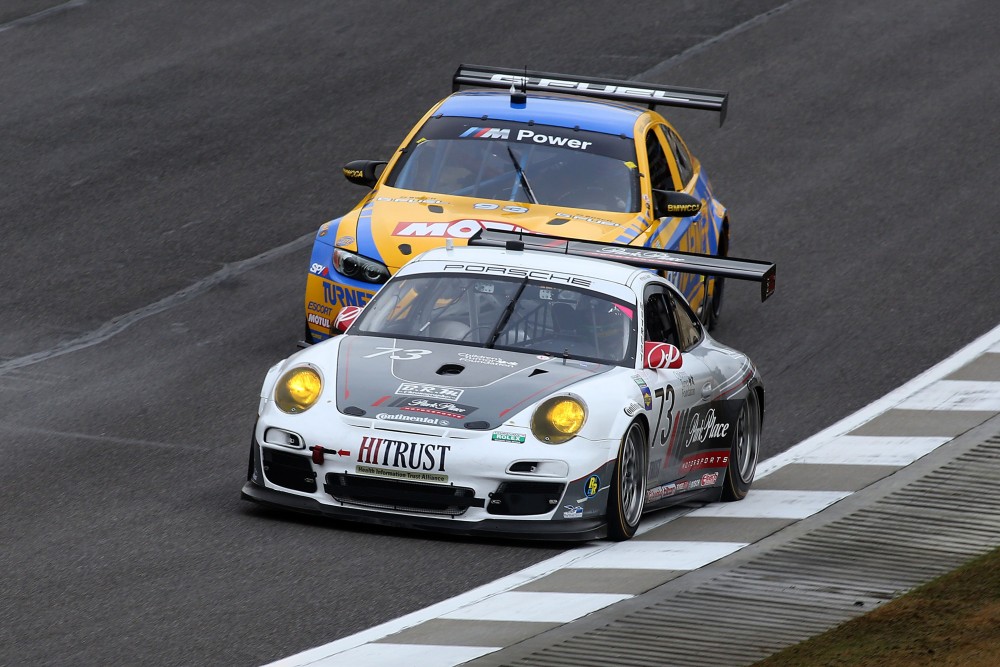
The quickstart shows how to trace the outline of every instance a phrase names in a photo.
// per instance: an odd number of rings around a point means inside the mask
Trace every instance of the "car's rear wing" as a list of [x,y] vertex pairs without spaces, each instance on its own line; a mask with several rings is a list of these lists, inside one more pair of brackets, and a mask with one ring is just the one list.
[[728,92],[680,87],[612,79],[605,79],[528,70],[461,64],[453,76],[453,93],[463,86],[471,86],[514,89],[524,92],[529,90],[562,93],[643,104],[651,108],[660,105],[715,111],[720,112],[720,127],[725,120],[728,101]]
[[756,281],[761,284],[761,301],[765,300],[774,293],[776,264],[765,261],[715,256],[702,254],[582,240],[528,233],[483,229],[469,240],[469,245],[547,252],[609,260],[641,268]]

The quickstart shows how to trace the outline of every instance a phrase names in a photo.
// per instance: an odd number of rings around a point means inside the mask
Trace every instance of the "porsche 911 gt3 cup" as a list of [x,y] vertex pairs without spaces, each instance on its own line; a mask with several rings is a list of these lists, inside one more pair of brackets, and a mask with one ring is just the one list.
[[[316,342],[337,333],[332,325],[342,308],[363,306],[387,279],[412,257],[449,239],[460,245],[482,228],[519,230],[613,243],[727,256],[730,223],[726,208],[714,196],[705,171],[670,123],[653,108],[664,105],[718,111],[724,118],[728,97],[724,92],[529,71],[461,65],[453,76],[454,93],[434,106],[420,120],[388,161],[358,160],[343,167],[348,180],[373,189],[348,213],[321,226],[314,241],[304,298],[305,342]],[[670,276],[710,329],[721,312],[723,283],[720,277],[677,272]]]
[[713,340],[678,290],[657,272],[683,271],[760,281],[764,299],[774,288],[774,264],[529,235],[480,232],[469,246],[432,249],[406,264],[365,307],[344,310],[337,325],[347,333],[303,349],[270,369],[262,387],[244,497],[261,503],[344,519],[468,534],[568,539],[631,538],[645,511],[686,500],[739,500],[745,496],[754,477],[764,410],[764,387],[757,369],[745,355]]

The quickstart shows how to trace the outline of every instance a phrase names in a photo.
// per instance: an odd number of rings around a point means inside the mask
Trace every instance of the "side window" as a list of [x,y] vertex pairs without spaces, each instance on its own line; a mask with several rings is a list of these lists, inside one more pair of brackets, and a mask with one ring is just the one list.
[[647,288],[644,306],[645,332],[645,341],[662,342],[678,345],[678,340],[668,304],[665,299],[664,288],[652,285]]
[[682,142],[679,138],[668,126],[663,129],[679,170],[682,185],[686,186],[690,181],[694,174],[693,162],[690,155]]
[[702,338],[702,329],[695,316],[686,303],[672,292],[668,292],[666,296],[670,304],[676,325],[677,335],[679,342],[678,347],[683,351],[688,351],[698,344]]
[[[676,189],[672,179],[667,158],[656,133],[651,130],[647,133],[645,142],[650,174],[650,186],[655,189],[672,191]],[[653,192],[654,210],[654,217],[663,217],[667,209],[666,196],[661,193]]]

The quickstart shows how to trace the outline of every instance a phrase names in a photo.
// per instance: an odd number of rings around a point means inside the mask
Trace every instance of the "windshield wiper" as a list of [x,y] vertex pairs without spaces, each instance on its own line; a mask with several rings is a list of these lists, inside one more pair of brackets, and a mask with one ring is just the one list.
[[487,348],[492,348],[504,327],[512,314],[517,301],[527,285],[528,280],[526,277],[522,282],[517,291],[511,298],[501,314],[496,327],[492,330],[489,338],[484,347]]
[[507,151],[515,167],[516,172],[529,199],[529,202],[535,204],[537,201],[528,182],[528,180],[524,171],[516,157],[511,147],[507,145]]

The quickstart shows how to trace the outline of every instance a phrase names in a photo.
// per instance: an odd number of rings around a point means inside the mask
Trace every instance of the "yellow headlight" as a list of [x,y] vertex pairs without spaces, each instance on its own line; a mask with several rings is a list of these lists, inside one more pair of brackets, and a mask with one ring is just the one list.
[[577,399],[567,396],[560,396],[551,398],[543,402],[536,410],[532,418],[531,427],[534,435],[541,441],[552,444],[559,444],[567,441],[576,435],[582,427],[586,419],[586,410],[584,405]]
[[299,367],[286,372],[280,379],[275,388],[275,404],[284,412],[294,414],[304,412],[316,402],[322,390],[322,380],[316,371],[307,367]]

